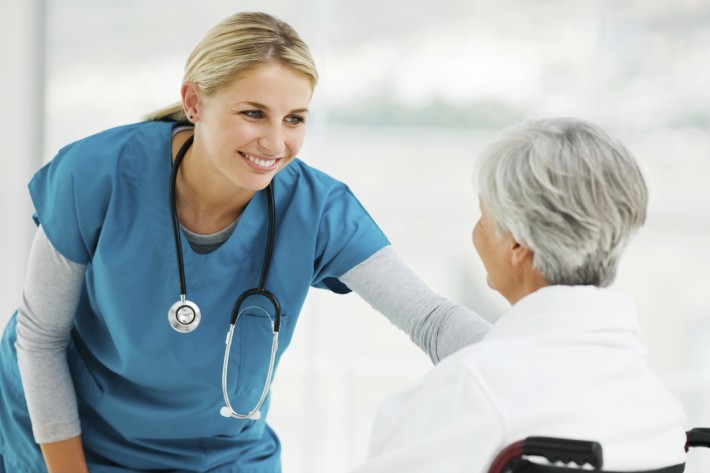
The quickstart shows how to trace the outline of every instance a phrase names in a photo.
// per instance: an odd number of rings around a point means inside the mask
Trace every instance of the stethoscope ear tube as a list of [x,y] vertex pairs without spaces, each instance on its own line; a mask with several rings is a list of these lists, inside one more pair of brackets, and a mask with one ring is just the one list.
[[246,414],[240,414],[234,410],[229,399],[227,387],[227,374],[230,354],[235,325],[231,324],[225,341],[226,345],[222,373],[222,389],[225,405],[220,408],[220,415],[237,419],[243,419],[258,420],[262,417],[259,410],[263,404],[269,391],[275,364],[275,356],[278,350],[278,331],[273,330],[272,345],[268,371],[264,386],[259,400],[253,409]]

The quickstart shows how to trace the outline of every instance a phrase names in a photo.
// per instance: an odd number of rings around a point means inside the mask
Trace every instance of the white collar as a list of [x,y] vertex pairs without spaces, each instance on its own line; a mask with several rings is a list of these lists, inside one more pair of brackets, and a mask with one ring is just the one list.
[[590,286],[546,286],[524,297],[503,314],[491,328],[485,340],[533,335],[572,330],[576,331],[595,332],[603,331],[630,332],[636,338],[641,330],[636,317],[636,308],[633,299],[627,295],[605,288]]

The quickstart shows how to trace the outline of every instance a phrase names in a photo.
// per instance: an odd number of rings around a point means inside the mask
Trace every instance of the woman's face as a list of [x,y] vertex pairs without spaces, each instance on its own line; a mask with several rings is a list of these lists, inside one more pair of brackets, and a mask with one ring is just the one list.
[[474,246],[482,261],[487,272],[487,281],[489,286],[507,298],[511,293],[514,277],[512,261],[512,249],[515,243],[511,235],[498,235],[495,222],[487,210],[485,203],[481,199],[480,204],[481,215],[473,230],[472,238]]
[[302,147],[305,134],[305,123],[312,94],[312,87],[308,78],[303,74],[280,64],[273,63],[259,66],[246,72],[212,95],[197,94],[197,102],[194,115],[196,152],[201,153],[210,171],[246,191],[257,191],[266,187],[275,175],[292,161]]

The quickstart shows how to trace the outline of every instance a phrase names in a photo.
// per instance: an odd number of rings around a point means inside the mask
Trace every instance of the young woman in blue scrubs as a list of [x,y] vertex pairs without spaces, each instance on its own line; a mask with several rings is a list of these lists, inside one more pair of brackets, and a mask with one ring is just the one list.
[[[296,158],[304,138],[310,100],[318,76],[308,48],[288,25],[264,13],[244,13],[231,16],[210,31],[187,59],[181,102],[144,122],[111,129],[67,145],[29,183],[38,229],[32,248],[22,303],[4,332],[0,348],[0,472],[105,473],[153,471],[257,473],[280,472],[280,442],[265,421],[273,332],[277,309],[263,290],[274,295],[281,313],[278,345],[272,360],[276,363],[289,343],[310,286],[344,293],[354,290],[403,330],[436,361],[485,335],[488,323],[430,291],[398,260],[382,232],[346,186]],[[230,314],[234,329],[226,373],[222,371]],[[238,296],[259,285],[262,294],[249,296],[238,309],[234,305]]]

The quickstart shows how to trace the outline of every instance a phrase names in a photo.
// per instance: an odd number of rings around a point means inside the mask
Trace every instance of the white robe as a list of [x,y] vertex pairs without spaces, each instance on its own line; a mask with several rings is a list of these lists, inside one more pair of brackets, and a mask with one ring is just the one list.
[[552,436],[598,441],[602,444],[605,469],[626,471],[656,468],[684,463],[686,418],[681,405],[653,375],[647,365],[646,349],[641,345],[634,303],[630,298],[615,291],[588,286],[554,286],[541,289],[519,301],[494,325],[484,341],[464,348],[441,362],[417,385],[386,401],[379,408],[371,437],[368,461],[354,473],[425,473],[486,472],[496,454],[507,445],[528,436]]

